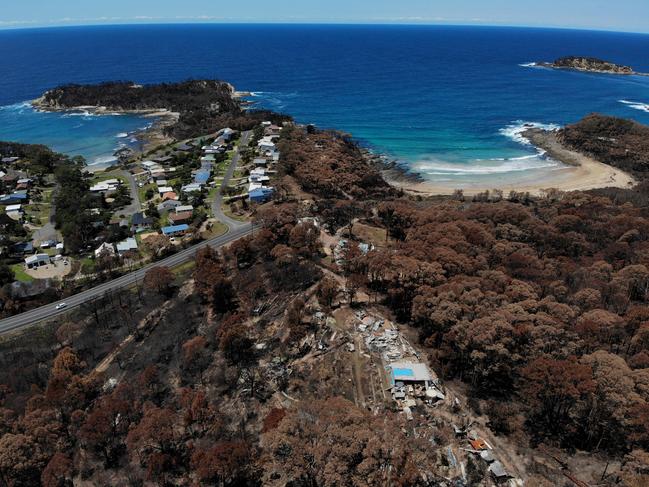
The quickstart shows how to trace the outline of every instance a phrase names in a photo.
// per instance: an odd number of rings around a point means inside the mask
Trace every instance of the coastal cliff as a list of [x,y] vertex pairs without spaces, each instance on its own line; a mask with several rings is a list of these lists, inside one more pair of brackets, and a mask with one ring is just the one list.
[[645,73],[636,72],[632,67],[614,63],[593,57],[569,56],[559,58],[552,62],[545,62],[535,63],[539,66],[555,69],[567,69],[587,72],[624,75],[645,75]]

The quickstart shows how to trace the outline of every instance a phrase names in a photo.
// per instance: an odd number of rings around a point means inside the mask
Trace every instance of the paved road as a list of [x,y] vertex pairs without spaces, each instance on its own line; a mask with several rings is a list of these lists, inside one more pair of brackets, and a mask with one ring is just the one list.
[[[228,233],[200,243],[164,259],[147,265],[140,269],[69,297],[63,300],[52,303],[0,321],[0,334],[2,334],[35,325],[41,321],[62,314],[91,300],[102,296],[108,292],[130,287],[143,278],[148,269],[157,266],[166,266],[171,267],[179,265],[194,259],[197,250],[209,246],[215,248],[221,247],[252,233],[254,229],[252,224],[232,219],[225,215],[221,210],[222,196],[222,188],[226,187],[234,172],[238,163],[240,156],[237,148],[213,203],[212,208],[215,216],[228,226]],[[139,200],[134,178],[127,178],[131,185],[134,202]],[[243,132],[240,145],[246,145],[251,132]],[[61,310],[56,310],[56,305],[63,302],[67,303],[67,307]]]
[[[54,317],[95,298],[99,298],[108,292],[129,287],[141,280],[149,269],[156,266],[177,266],[193,259],[198,249],[208,246],[215,248],[222,247],[253,232],[252,224],[246,224],[235,229],[231,229],[225,234],[203,242],[179,252],[165,259],[147,265],[140,269],[77,294],[69,297],[64,300],[55,302],[0,321],[0,334],[31,326],[45,319]],[[56,310],[56,305],[64,301],[68,306],[61,310]]]
[[121,170],[120,173],[121,176],[128,181],[130,194],[132,199],[130,204],[123,208],[117,211],[118,214],[122,214],[128,217],[142,210],[142,205],[139,196],[138,187],[135,178],[131,172],[126,170]]
[[251,225],[250,224],[231,218],[224,214],[222,210],[223,194],[222,189],[228,186],[229,182],[232,177],[240,159],[239,147],[246,146],[251,133],[250,130],[242,133],[239,145],[237,147],[230,164],[223,179],[222,183],[217,192],[214,200],[212,203],[212,212],[215,217],[227,225],[232,229],[248,227]]

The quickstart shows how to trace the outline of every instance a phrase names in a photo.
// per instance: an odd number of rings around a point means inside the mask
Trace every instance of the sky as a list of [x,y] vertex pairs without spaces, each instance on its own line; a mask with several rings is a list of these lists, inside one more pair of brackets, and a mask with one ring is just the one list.
[[235,22],[350,23],[406,23],[504,25],[612,30],[649,33],[649,0],[246,0],[19,0],[1,0],[0,28],[133,23]]

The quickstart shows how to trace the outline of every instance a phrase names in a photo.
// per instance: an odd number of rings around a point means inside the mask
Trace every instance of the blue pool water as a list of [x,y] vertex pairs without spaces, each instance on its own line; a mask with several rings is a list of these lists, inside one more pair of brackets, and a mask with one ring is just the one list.
[[143,121],[133,117],[104,117],[61,121],[61,115],[34,114],[25,109],[16,117],[15,104],[39,96],[44,90],[61,83],[127,79],[143,83],[207,77],[228,80],[240,90],[254,91],[259,105],[292,114],[299,121],[345,130],[369,146],[392,155],[433,181],[486,182],[532,177],[545,171],[560,170],[554,162],[541,158],[517,136],[524,122],[561,125],[572,122],[591,112],[601,112],[649,123],[649,78],[600,75],[542,69],[524,66],[531,61],[550,60],[563,55],[590,55],[630,65],[641,71],[649,71],[649,36],[636,34],[542,29],[428,26],[222,25],[159,25],[151,26],[114,26],[0,31],[0,105],[15,107],[0,110],[0,137],[49,143],[65,152],[102,153],[116,144],[116,135],[136,129]]

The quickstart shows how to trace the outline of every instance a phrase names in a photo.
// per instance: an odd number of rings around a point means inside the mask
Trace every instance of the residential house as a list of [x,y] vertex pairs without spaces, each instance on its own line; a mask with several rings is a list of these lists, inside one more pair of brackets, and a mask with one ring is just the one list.
[[51,262],[49,254],[36,254],[25,258],[25,266],[29,269],[34,269],[39,267],[49,265]]
[[117,253],[121,256],[127,252],[131,251],[135,251],[138,249],[138,245],[136,239],[132,237],[130,237],[121,242],[116,244]]
[[151,217],[147,217],[141,212],[137,212],[132,215],[131,220],[131,224],[133,228],[134,226],[135,231],[140,231],[150,227],[153,223],[153,219]]
[[184,143],[177,146],[176,147],[177,150],[183,152],[189,152],[193,150],[193,147],[187,144]]
[[1,181],[8,186],[13,187],[19,178],[16,174],[12,174],[8,173],[6,174],[0,178],[0,182]]
[[175,208],[175,212],[177,213],[184,212],[190,211],[188,212],[193,212],[194,207],[191,205],[180,205]]
[[202,184],[206,184],[208,181],[210,177],[210,171],[200,170],[194,175],[194,179],[195,183]]
[[258,147],[262,153],[266,152],[267,151],[271,151],[275,149],[275,144],[272,140],[272,137],[263,137],[258,143]]
[[249,192],[249,198],[251,202],[262,203],[268,201],[272,196],[274,192],[273,188],[261,187]]
[[202,185],[198,183],[193,183],[182,186],[182,192],[186,193],[199,192],[202,190]]
[[21,204],[17,204],[13,205],[9,205],[5,207],[6,215],[9,217],[13,220],[17,221],[21,221],[23,217],[23,213],[22,206]]
[[6,195],[0,195],[0,205],[10,205],[27,203],[29,199],[27,193],[19,191]]
[[177,225],[169,226],[161,228],[163,235],[168,236],[174,236],[181,235],[188,231],[189,227],[187,224],[181,224]]
[[263,187],[262,183],[258,182],[250,182],[248,188],[248,192],[250,193],[255,190],[263,188]]
[[34,247],[32,242],[20,242],[11,246],[10,250],[14,254],[20,254],[24,255],[26,254],[30,254],[34,252]]
[[237,132],[234,130],[228,127],[223,129],[219,132],[220,136],[224,138],[225,140],[229,142],[230,141],[235,137]]
[[93,192],[103,193],[110,192],[117,190],[121,183],[118,179],[111,179],[102,181],[89,188],[90,191]]
[[168,216],[169,221],[174,225],[191,222],[193,216],[193,212],[187,211],[183,212],[171,213]]
[[176,208],[181,206],[183,204],[179,201],[175,200],[166,200],[157,206],[157,210],[160,212],[172,210]]
[[158,186],[158,193],[161,194],[172,192],[173,192],[173,188],[169,186]]
[[163,201],[168,200],[178,200],[178,197],[176,193],[172,191],[168,192],[164,192],[166,193],[162,194],[162,199]]
[[249,177],[249,183],[259,183],[263,185],[271,179],[266,175],[266,170],[263,168],[255,168],[250,172]]
[[276,125],[269,125],[264,128],[264,134],[267,136],[279,136],[281,132],[282,128]]
[[153,157],[153,161],[158,164],[166,165],[170,164],[173,160],[173,156],[169,155],[164,155],[160,156]]
[[42,242],[41,243],[39,247],[42,249],[55,248],[58,242],[55,240],[46,240]]
[[256,158],[253,160],[253,164],[257,167],[266,167],[268,164],[268,160],[265,158]]
[[12,164],[19,161],[19,157],[2,157],[0,160],[3,164]]

